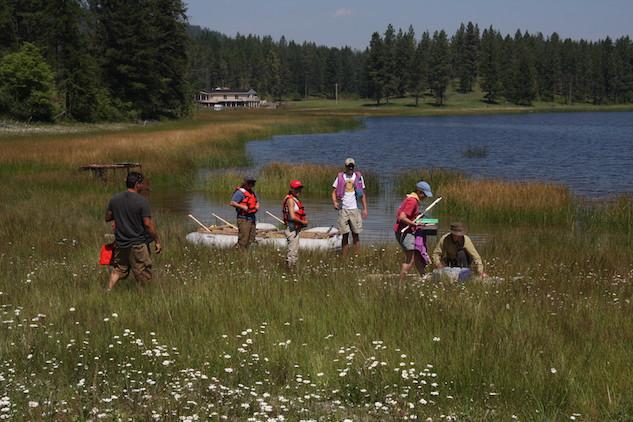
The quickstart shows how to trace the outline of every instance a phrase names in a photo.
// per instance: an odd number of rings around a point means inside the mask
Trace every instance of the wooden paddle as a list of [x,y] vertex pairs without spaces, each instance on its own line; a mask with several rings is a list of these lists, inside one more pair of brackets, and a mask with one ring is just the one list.
[[189,214],[188,217],[190,218],[207,231],[211,233],[213,232],[207,227],[207,226],[202,223],[195,217],[191,214]]
[[267,214],[282,224],[286,225],[286,223],[282,220],[275,216],[275,215],[268,211],[266,211]]
[[214,213],[211,214],[211,215],[219,220],[230,227],[237,230],[239,229],[234,225],[230,223],[226,220],[220,217]]
[[[439,197],[431,204],[421,213],[416,218],[414,221],[416,224],[424,215],[424,214],[434,207],[436,204],[442,200],[442,197]],[[401,231],[401,233],[404,233],[406,230],[410,228],[410,226],[405,226]]]

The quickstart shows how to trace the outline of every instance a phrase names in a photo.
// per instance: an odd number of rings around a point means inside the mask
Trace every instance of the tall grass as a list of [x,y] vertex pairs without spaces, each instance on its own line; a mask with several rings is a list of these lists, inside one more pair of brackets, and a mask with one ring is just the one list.
[[633,196],[620,195],[610,200],[607,199],[598,203],[583,203],[580,213],[581,224],[589,228],[596,228],[598,229],[611,228],[631,236],[633,235]]
[[469,178],[462,174],[451,170],[436,169],[406,172],[400,175],[396,184],[400,190],[413,187],[416,181],[423,179],[431,184],[434,195],[443,197],[443,203],[437,208],[455,219],[475,221],[484,221],[488,223],[527,224],[547,225],[552,224],[571,224],[575,217],[574,198],[566,187],[552,184],[537,182],[523,182]]
[[198,168],[240,167],[248,165],[243,146],[246,141],[254,139],[264,139],[279,133],[287,134],[321,132],[356,127],[359,123],[351,118],[326,116],[322,117],[302,116],[291,116],[286,113],[254,113],[203,114],[198,120],[189,123],[169,123],[146,128],[138,128],[104,133],[0,137],[0,166],[46,166],[57,169],[60,176],[64,177],[71,183],[79,178],[75,171],[82,165],[93,163],[107,163],[129,161],[142,163],[144,169],[158,185],[191,185]]
[[[89,196],[61,210],[67,219],[40,209],[29,212],[33,225],[48,222],[45,230],[24,232],[9,254],[0,254],[0,312],[2,316],[0,350],[1,397],[10,397],[13,419],[96,418],[100,413],[108,417],[152,418],[152,411],[166,419],[188,415],[209,416],[215,412],[233,419],[257,417],[262,399],[287,420],[334,415],[339,419],[398,419],[406,415],[437,418],[442,414],[464,419],[523,419],[566,420],[576,412],[593,421],[614,414],[628,415],[633,382],[628,375],[633,326],[629,315],[633,258],[625,251],[595,250],[590,235],[567,233],[553,239],[549,230],[514,229],[492,237],[480,250],[487,262],[488,271],[506,280],[495,284],[437,285],[412,279],[402,283],[385,273],[396,273],[401,259],[397,247],[369,248],[353,261],[342,261],[332,255],[302,252],[299,272],[289,275],[282,270],[283,252],[259,247],[247,255],[185,245],[181,216],[161,213],[157,215],[166,248],[162,256],[154,256],[156,277],[154,285],[139,292],[132,281],[124,281],[112,293],[104,293],[105,272],[95,264],[101,234],[107,225],[95,227],[95,216],[102,208]],[[53,197],[45,197],[44,206],[55,203]]]
[[[256,183],[256,193],[268,195],[282,195],[288,192],[290,181],[296,179],[302,181],[304,188],[303,192],[305,195],[320,196],[330,195],[332,188],[332,184],[338,172],[342,171],[341,167],[330,165],[320,165],[304,163],[296,164],[274,162],[265,165],[261,170]],[[230,192],[241,183],[247,171],[227,170],[210,174],[203,183],[203,188],[209,192],[220,193]],[[377,193],[379,185],[377,176],[371,172],[362,172],[369,193]]]

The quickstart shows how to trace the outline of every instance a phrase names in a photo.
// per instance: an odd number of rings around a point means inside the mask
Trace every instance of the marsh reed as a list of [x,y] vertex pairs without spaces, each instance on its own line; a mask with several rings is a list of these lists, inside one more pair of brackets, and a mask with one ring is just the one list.
[[[290,181],[296,179],[301,180],[304,186],[303,195],[318,196],[328,196],[332,190],[332,184],[338,173],[343,170],[339,166],[329,165],[321,165],[305,163],[289,163],[273,162],[263,166],[258,176],[256,190],[258,194],[269,195],[282,195],[288,192]],[[231,192],[236,186],[240,184],[246,174],[247,170],[238,171],[234,170],[225,170],[220,172],[216,172],[208,176],[206,181],[202,182],[201,188],[209,192],[220,193]],[[377,176],[371,172],[362,172],[368,192],[374,193],[378,192],[379,185]]]

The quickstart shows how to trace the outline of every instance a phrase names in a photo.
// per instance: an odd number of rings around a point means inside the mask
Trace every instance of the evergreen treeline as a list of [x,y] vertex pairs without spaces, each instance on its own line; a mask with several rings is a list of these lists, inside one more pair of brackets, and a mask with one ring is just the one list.
[[133,2],[122,0],[3,0],[0,4],[0,113],[22,120],[52,120],[58,116],[83,121],[133,119],[175,118],[187,113],[191,103],[187,77],[189,39],[187,35],[185,8],[181,0],[137,0]]
[[278,41],[274,41],[270,36],[238,35],[234,38],[209,30],[191,26],[189,32],[192,39],[191,84],[197,89],[206,89],[218,87],[229,87],[235,89],[255,89],[259,94],[277,100],[283,98],[303,98],[311,96],[334,96],[337,83],[339,93],[350,95],[358,95],[363,92],[365,53],[346,48],[330,48],[306,42],[298,44],[283,37]]
[[257,90],[260,95],[275,100],[341,96],[367,98],[387,103],[393,98],[412,97],[417,105],[429,96],[438,104],[444,104],[448,87],[464,93],[478,91],[489,102],[505,101],[526,106],[537,100],[565,103],[617,104],[633,102],[633,43],[629,37],[593,41],[562,39],[555,33],[549,36],[518,31],[512,36],[503,34],[491,27],[482,30],[474,23],[462,24],[452,36],[442,30],[416,36],[412,27],[402,30],[389,25],[383,33],[374,32],[365,51],[328,47],[252,35],[229,37],[216,32],[188,25],[182,0],[5,0],[0,3],[0,114],[23,120],[53,120],[58,116],[83,121],[176,118],[189,112],[194,91],[217,87]]
[[195,89],[206,89],[214,87],[253,88],[263,95],[275,98],[305,98],[311,96],[333,97],[337,86],[339,94],[372,99],[379,103],[395,97],[414,96],[416,105],[426,96],[431,96],[437,104],[443,104],[448,86],[464,93],[480,88],[484,98],[491,103],[502,100],[521,105],[529,105],[536,100],[573,103],[612,104],[633,102],[633,43],[627,35],[614,41],[610,38],[597,41],[562,39],[555,33],[549,36],[518,31],[512,36],[502,34],[491,26],[481,31],[477,24],[470,23],[461,25],[452,36],[443,31],[424,32],[418,38],[411,26],[405,31],[388,26],[384,33],[374,33],[366,50],[358,51],[347,48],[329,48],[310,43],[298,44],[283,38],[277,42],[268,37],[238,35],[234,38],[193,26],[189,30],[193,41],[191,82]]

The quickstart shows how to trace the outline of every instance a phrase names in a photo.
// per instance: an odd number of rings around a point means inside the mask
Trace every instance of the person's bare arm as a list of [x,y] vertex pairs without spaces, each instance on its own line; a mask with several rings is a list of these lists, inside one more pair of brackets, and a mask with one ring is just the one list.
[[368,214],[367,205],[366,194],[362,194],[364,195],[361,198],[361,203],[363,208],[362,212],[362,216],[363,218],[367,218]]
[[336,210],[340,209],[340,205],[338,199],[336,195],[336,188],[333,188],[331,196],[333,206]]
[[148,232],[155,243],[155,251],[157,254],[161,252],[162,248],[159,239],[155,224],[151,217],[144,217],[143,219],[143,223]]
[[415,221],[408,218],[404,212],[400,212],[399,216],[398,217],[399,222],[412,226],[416,225],[415,224]]

